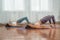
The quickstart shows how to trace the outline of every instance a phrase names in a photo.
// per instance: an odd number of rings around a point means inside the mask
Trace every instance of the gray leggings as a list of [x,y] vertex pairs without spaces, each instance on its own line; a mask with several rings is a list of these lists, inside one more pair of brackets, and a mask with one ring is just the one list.
[[30,23],[27,17],[22,17],[24,18],[19,18],[21,19],[17,20],[17,23],[20,23],[24,21],[25,20],[28,22],[26,23]]

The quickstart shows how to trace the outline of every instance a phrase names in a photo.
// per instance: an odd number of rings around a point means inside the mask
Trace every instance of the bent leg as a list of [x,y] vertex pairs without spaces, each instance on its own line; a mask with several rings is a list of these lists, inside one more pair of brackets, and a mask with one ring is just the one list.
[[51,23],[51,18],[49,21],[50,25]]
[[53,24],[55,24],[55,17],[53,15],[52,18]]
[[26,22],[29,23],[29,21],[27,17],[25,17],[20,19],[16,22],[19,23],[20,23],[24,21],[24,20],[28,21]]
[[56,24],[55,19],[55,18],[56,17],[52,16],[52,20],[54,25],[54,28],[56,28],[55,22]]

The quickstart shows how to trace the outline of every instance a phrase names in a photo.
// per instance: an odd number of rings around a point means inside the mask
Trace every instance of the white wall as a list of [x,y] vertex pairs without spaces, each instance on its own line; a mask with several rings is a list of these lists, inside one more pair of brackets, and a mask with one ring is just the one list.
[[55,13],[52,13],[56,16],[56,20],[59,21],[60,21],[60,17],[59,19],[60,15],[60,0],[53,0],[53,7],[54,11],[53,12]]
[[2,14],[3,16],[2,11],[2,0],[0,0],[0,21],[1,23],[3,21],[2,16],[3,18]]
[[[56,21],[60,21],[60,0],[49,0],[49,1],[50,5],[49,3],[50,9],[52,11],[47,12],[30,12],[30,8],[29,4],[30,6],[29,1],[31,0],[26,0],[28,1],[24,0],[26,1],[25,6],[26,9],[25,12],[3,12],[2,9],[2,5],[1,0],[0,1],[0,23],[7,23],[9,20],[10,19],[13,21],[15,21],[19,19],[20,18],[27,16],[29,20],[29,21],[34,22],[38,20],[47,15],[54,15],[56,19]],[[52,6],[53,6],[53,7],[52,8]],[[53,9],[54,10],[52,10],[52,9]]]

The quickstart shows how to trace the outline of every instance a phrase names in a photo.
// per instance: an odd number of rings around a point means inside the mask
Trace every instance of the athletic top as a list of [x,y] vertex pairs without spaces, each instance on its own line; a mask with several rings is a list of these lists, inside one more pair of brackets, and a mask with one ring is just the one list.
[[43,17],[40,21],[43,23],[41,24],[45,24],[45,23],[52,18],[52,16],[48,15],[50,16],[47,16]]

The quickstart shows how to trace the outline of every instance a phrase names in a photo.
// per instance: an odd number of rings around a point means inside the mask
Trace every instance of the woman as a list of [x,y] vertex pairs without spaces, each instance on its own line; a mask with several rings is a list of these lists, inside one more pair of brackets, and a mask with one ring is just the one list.
[[[28,18],[26,17],[20,19],[15,23],[20,23],[24,21],[25,20],[26,20],[28,24],[27,25],[25,28],[39,28],[43,25],[41,24],[45,24],[48,20],[51,26],[52,21],[55,26],[55,19],[53,15],[50,15],[46,16],[41,19],[37,22],[33,24],[29,22]],[[8,26],[10,26],[9,24]],[[7,25],[6,24],[6,26],[7,26]]]
[[[44,25],[41,24],[45,24],[48,20],[50,24],[51,25],[52,21],[55,26],[55,19],[53,15],[49,15],[47,16],[46,16],[41,19],[37,22],[33,24],[28,24],[26,28],[42,28],[40,27]],[[53,26],[51,26],[51,27],[52,27]]]

